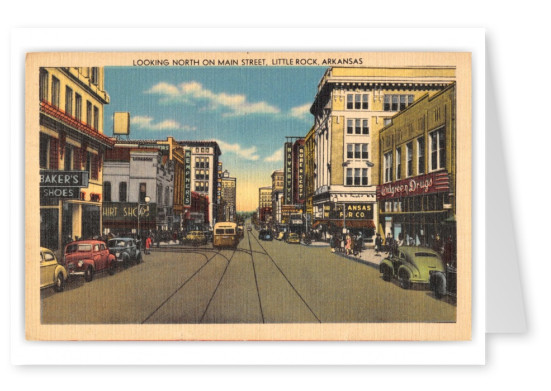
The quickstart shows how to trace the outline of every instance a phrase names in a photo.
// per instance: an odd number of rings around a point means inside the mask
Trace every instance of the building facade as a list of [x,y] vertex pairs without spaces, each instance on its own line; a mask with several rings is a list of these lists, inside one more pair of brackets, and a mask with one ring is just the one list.
[[314,185],[315,181],[315,137],[315,129],[313,126],[305,137],[304,148],[304,172],[305,202],[305,216],[308,222],[313,221],[313,198],[315,189]]
[[224,206],[224,221],[235,222],[237,221],[236,206],[236,178],[230,176],[228,171],[226,170],[223,174],[221,182],[222,188],[222,203]]
[[314,193],[312,200],[315,225],[327,226],[332,229],[343,228],[362,231],[371,240],[379,223],[376,196],[376,186],[379,182],[379,131],[391,117],[401,110],[405,109],[427,92],[438,92],[455,80],[455,69],[450,67],[388,68],[348,68],[334,67],[328,69],[319,83],[317,95],[310,111],[314,116],[314,138],[315,152]]
[[[39,129],[39,163],[41,172],[40,195],[40,244],[55,251],[61,249],[65,243],[76,238],[89,238],[101,235],[102,218],[103,174],[103,158],[106,151],[113,147],[114,141],[103,133],[103,105],[108,104],[110,99],[104,88],[104,69],[96,67],[65,67],[61,68],[40,68],[38,77],[39,85],[40,124]],[[72,177],[73,187],[56,179]]]
[[134,148],[126,146],[117,146],[112,150],[107,152],[104,165],[104,183],[103,224],[104,234],[111,233],[116,235],[156,230],[164,231],[173,229],[174,172],[174,162],[156,148]]
[[282,220],[282,207],[284,200],[284,170],[274,170],[271,176],[272,182],[272,220],[274,224],[280,224]]
[[454,83],[435,95],[426,94],[409,107],[392,118],[391,123],[381,130],[379,136],[381,154],[379,163],[380,171],[380,184],[377,189],[381,225],[385,233],[389,233],[397,240],[400,236],[408,243],[434,247],[438,235],[442,241],[451,237],[455,242],[456,186],[456,87]]

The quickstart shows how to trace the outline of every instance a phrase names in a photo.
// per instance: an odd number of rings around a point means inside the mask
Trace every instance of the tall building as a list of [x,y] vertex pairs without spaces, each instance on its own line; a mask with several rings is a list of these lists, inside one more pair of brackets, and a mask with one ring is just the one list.
[[347,229],[362,230],[368,237],[372,237],[378,224],[378,215],[376,199],[376,186],[379,180],[379,131],[392,116],[405,109],[426,93],[437,93],[455,80],[455,68],[451,67],[356,68],[332,67],[327,70],[319,83],[316,97],[310,110],[315,119],[315,160],[313,210],[316,225],[323,225],[332,229],[346,227]]
[[380,185],[376,187],[379,206],[381,230],[397,238],[401,235],[406,242],[411,244],[433,246],[438,234],[442,240],[451,237],[455,242],[456,185],[456,92],[455,83],[435,95],[426,94],[407,109],[392,117],[391,123],[382,129],[379,134],[381,152],[379,164],[380,170]]
[[284,200],[284,170],[274,170],[271,176],[272,180],[272,220],[274,224],[279,224],[282,220],[282,207]]
[[227,170],[223,173],[221,182],[222,188],[222,197],[224,208],[224,221],[236,222],[237,215],[236,214],[236,178],[230,176]]
[[[39,163],[41,172],[40,195],[40,245],[55,250],[60,250],[65,243],[71,239],[92,237],[101,235],[102,218],[103,172],[103,158],[107,150],[113,147],[114,141],[103,134],[103,105],[109,103],[110,99],[104,88],[104,69],[97,67],[63,67],[61,68],[40,68],[38,77],[39,87],[40,120],[39,135]],[[71,184],[59,182],[64,178],[71,178]]]
[[268,221],[267,217],[272,215],[272,188],[273,187],[269,186],[259,188],[259,200],[258,215],[259,221],[264,222]]
[[315,181],[315,127],[312,127],[305,137],[304,148],[304,167],[305,209],[306,220],[309,222],[313,221],[313,198],[315,189],[314,185]]

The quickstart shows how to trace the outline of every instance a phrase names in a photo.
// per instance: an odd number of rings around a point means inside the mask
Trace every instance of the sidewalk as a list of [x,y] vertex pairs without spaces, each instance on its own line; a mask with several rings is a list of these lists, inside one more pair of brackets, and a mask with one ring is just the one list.
[[334,254],[342,257],[350,259],[357,262],[363,263],[374,268],[378,268],[382,260],[387,257],[387,253],[381,252],[377,255],[375,255],[375,250],[372,248],[366,248],[357,256],[351,255],[347,255],[342,252],[335,252]]

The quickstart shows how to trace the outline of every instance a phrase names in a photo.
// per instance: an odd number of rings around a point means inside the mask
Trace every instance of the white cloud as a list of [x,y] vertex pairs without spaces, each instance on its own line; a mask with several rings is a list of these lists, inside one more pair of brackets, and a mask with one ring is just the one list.
[[283,161],[283,148],[278,149],[280,150],[275,151],[272,155],[265,158],[264,161],[267,162],[276,162]]
[[191,81],[177,85],[161,82],[146,91],[146,93],[160,95],[162,103],[180,103],[191,104],[201,106],[201,109],[208,109],[213,111],[220,110],[226,111],[222,115],[228,117],[235,116],[241,116],[249,114],[280,114],[280,109],[265,102],[248,102],[246,96],[238,94],[217,93],[205,88],[199,83],[195,81]]
[[248,148],[243,148],[239,143],[232,144],[219,140],[215,140],[218,144],[223,154],[224,153],[232,153],[246,160],[250,160],[255,161],[259,159],[259,155],[257,153],[257,146],[252,146]]
[[174,130],[193,131],[197,128],[192,126],[186,125],[182,125],[178,122],[174,120],[169,119],[159,122],[155,123],[153,118],[148,116],[132,116],[131,119],[131,124],[136,126],[141,129],[151,130],[155,131]]
[[311,118],[310,110],[311,104],[312,103],[308,103],[303,105],[295,107],[290,110],[290,115],[293,117],[306,120]]

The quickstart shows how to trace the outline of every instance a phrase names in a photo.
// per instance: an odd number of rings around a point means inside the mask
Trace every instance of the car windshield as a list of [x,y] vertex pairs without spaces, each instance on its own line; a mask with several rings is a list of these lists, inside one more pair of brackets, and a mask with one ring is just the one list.
[[235,234],[235,233],[234,229],[225,229],[225,234]]
[[111,240],[108,242],[108,246],[111,247],[124,247],[129,246],[129,242],[128,242],[121,240]]
[[66,254],[68,254],[78,252],[87,252],[91,251],[92,247],[92,245],[90,244],[73,244],[66,247]]
[[415,257],[433,257],[437,258],[437,255],[432,253],[424,252],[416,252],[415,255]]

